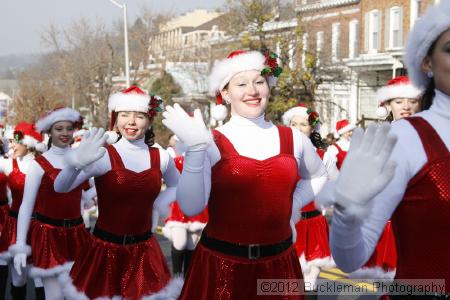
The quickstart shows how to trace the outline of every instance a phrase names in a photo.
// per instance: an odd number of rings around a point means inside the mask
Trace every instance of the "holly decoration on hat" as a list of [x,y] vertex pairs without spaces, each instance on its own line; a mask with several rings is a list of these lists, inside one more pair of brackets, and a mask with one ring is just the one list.
[[151,117],[155,117],[157,114],[158,113],[162,112],[164,108],[163,101],[161,97],[151,94],[150,97],[150,105],[149,114]]
[[278,55],[272,52],[268,51],[267,51],[263,54],[266,58],[265,64],[265,68],[261,71],[261,75],[266,76],[270,76],[279,77],[279,75],[283,72],[283,68],[279,67],[277,59],[278,59]]
[[310,108],[308,108],[307,111],[308,117],[308,121],[311,126],[314,127],[319,124],[321,123],[319,118],[319,114],[315,111],[314,111]]
[[24,137],[24,135],[22,131],[14,131],[13,135],[14,139],[15,142],[17,143],[21,143]]

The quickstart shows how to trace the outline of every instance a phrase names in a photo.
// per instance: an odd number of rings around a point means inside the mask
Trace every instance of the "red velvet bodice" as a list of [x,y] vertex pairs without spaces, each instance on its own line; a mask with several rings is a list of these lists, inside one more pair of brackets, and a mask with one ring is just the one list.
[[114,146],[110,145],[107,148],[111,163],[111,170],[99,177],[95,178],[95,182],[97,191],[99,215],[96,225],[101,229],[117,235],[134,235],[141,234],[150,230],[152,222],[152,214],[153,204],[161,189],[161,181],[162,175],[160,169],[160,158],[158,149],[150,147],[149,152],[152,167],[141,172],[136,172],[126,169],[120,156]]
[[446,293],[450,293],[450,258],[448,249],[450,248],[450,154],[446,146],[432,126],[422,118],[418,117],[407,118],[418,133],[427,156],[427,162],[423,167],[410,181],[403,198],[393,215],[392,222],[395,234],[398,256],[398,261],[396,277],[410,279],[446,279]]
[[299,178],[297,162],[293,154],[293,144],[292,129],[285,127],[278,127],[280,142],[280,154],[263,160],[259,160],[239,155],[229,140],[218,131],[214,131],[215,142],[221,154],[221,158],[212,169],[212,184],[210,198],[208,204],[209,222],[204,230],[210,237],[235,243],[254,244],[273,244],[284,240],[291,235],[290,221],[294,189]]
[[0,201],[7,200],[7,194],[6,190],[7,190],[8,177],[2,172],[0,172]]
[[13,158],[12,162],[13,166],[11,173],[8,176],[8,185],[10,189],[12,197],[11,211],[18,212],[22,201],[24,191],[25,179],[25,174],[21,172],[18,166],[17,160]]
[[67,193],[59,193],[54,190],[54,182],[61,169],[54,168],[48,160],[42,155],[35,159],[37,163],[41,166],[45,173],[42,177],[40,186],[36,197],[35,212],[51,218],[60,220],[65,219],[75,219],[81,217],[81,211],[80,206],[82,186],[80,186]]

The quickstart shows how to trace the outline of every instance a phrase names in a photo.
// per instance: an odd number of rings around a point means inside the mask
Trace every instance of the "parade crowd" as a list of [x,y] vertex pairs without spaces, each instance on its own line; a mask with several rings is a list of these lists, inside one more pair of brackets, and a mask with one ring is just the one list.
[[[376,92],[378,122],[371,123],[365,130],[345,119],[336,122],[334,136],[320,136],[321,115],[298,98],[298,105],[284,112],[280,126],[265,118],[265,112],[271,93],[282,70],[271,52],[236,50],[214,65],[209,76],[209,91],[218,101],[211,114],[222,126],[208,128],[199,109],[187,113],[179,104],[164,107],[162,99],[134,85],[111,95],[108,101],[110,128],[84,128],[80,112],[68,107],[56,107],[33,123],[19,122],[13,129],[4,132],[3,156],[0,160],[0,298],[4,300],[8,276],[12,299],[26,299],[28,277],[33,279],[36,299],[168,299],[205,300],[258,299],[257,282],[261,279],[302,280],[302,292],[263,296],[264,299],[309,299],[317,297],[317,280],[321,271],[336,266],[354,278],[369,280],[396,280],[405,284],[412,279],[445,280],[444,293],[428,295],[383,295],[382,299],[450,299],[450,171],[450,1],[441,1],[418,20],[409,35],[405,58],[408,75],[393,78]],[[156,115],[162,113],[163,123],[172,133],[167,150],[155,143],[152,127]],[[171,271],[154,233],[160,220],[164,223],[162,233],[171,243]]]

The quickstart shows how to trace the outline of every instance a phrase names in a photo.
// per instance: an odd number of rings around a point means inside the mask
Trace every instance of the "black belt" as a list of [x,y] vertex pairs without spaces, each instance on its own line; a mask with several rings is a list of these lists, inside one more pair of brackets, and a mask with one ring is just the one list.
[[66,228],[73,227],[79,225],[83,223],[83,221],[82,217],[81,217],[74,219],[56,219],[45,216],[38,213],[36,213],[35,216],[36,220],[37,220],[43,223],[58,227],[62,227]]
[[321,214],[321,212],[317,210],[312,210],[314,211],[301,212],[301,219],[308,219],[322,215]]
[[243,257],[250,259],[257,259],[262,257],[273,256],[281,253],[289,248],[292,244],[292,236],[285,240],[279,243],[275,244],[268,245],[252,244],[249,245],[237,244],[215,239],[210,237],[203,233],[201,237],[200,242],[205,246],[213,250],[221,252],[225,254],[236,256]]
[[8,200],[0,200],[0,206],[3,206],[8,204]]
[[16,211],[9,210],[8,215],[9,213],[9,216],[17,219],[18,217],[18,212]]
[[93,235],[105,241],[121,245],[134,244],[144,241],[148,240],[152,235],[151,229],[143,234],[137,235],[118,235],[111,233],[108,232],[98,228],[99,227],[95,227],[93,231]]

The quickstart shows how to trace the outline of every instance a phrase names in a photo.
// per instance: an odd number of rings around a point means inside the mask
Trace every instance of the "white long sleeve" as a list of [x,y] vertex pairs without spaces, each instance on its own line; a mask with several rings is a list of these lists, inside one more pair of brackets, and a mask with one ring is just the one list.
[[[111,170],[111,164],[109,156],[106,151],[105,154],[97,161],[88,166],[81,171],[77,170],[73,167],[68,166],[64,168],[56,178],[54,187],[56,192],[68,192],[75,188],[85,181],[92,177],[98,177],[106,173]],[[143,138],[135,141],[129,141],[123,138],[113,146],[117,151],[123,161],[125,168],[136,172],[140,172],[151,167],[150,157],[147,144],[146,146]],[[160,168],[166,183],[166,184],[174,186],[173,182],[177,182],[178,178],[176,174],[178,174],[177,170],[172,170],[176,167],[171,167],[169,155],[167,153],[164,149],[159,149],[160,155]]]
[[[211,144],[206,151],[188,151],[185,158],[184,165],[177,192],[177,199],[183,212],[188,215],[196,215],[204,209],[208,201],[211,189],[211,168],[222,158],[216,144]],[[242,117],[233,115],[229,122],[216,129],[228,138],[240,155],[254,159],[263,160],[278,155],[280,151],[279,133],[277,127],[270,122],[265,121],[263,116],[256,119],[246,119]],[[309,139],[297,130],[293,130],[294,154],[299,167],[299,173],[303,180],[297,186],[294,198],[299,205],[305,205],[313,199],[326,180],[326,171]]]
[[[393,124],[392,132],[397,135],[398,140],[390,159],[397,163],[397,167],[394,177],[381,193],[372,199],[373,207],[370,215],[366,220],[359,222],[346,215],[338,210],[334,213],[330,235],[330,242],[334,260],[343,271],[350,272],[359,268],[369,259],[386,224],[401,201],[409,182],[428,161],[420,139],[414,128],[406,120],[400,120]],[[416,114],[427,120],[438,133],[448,149],[450,149],[450,96],[436,90],[436,94],[433,104],[429,110]]]

